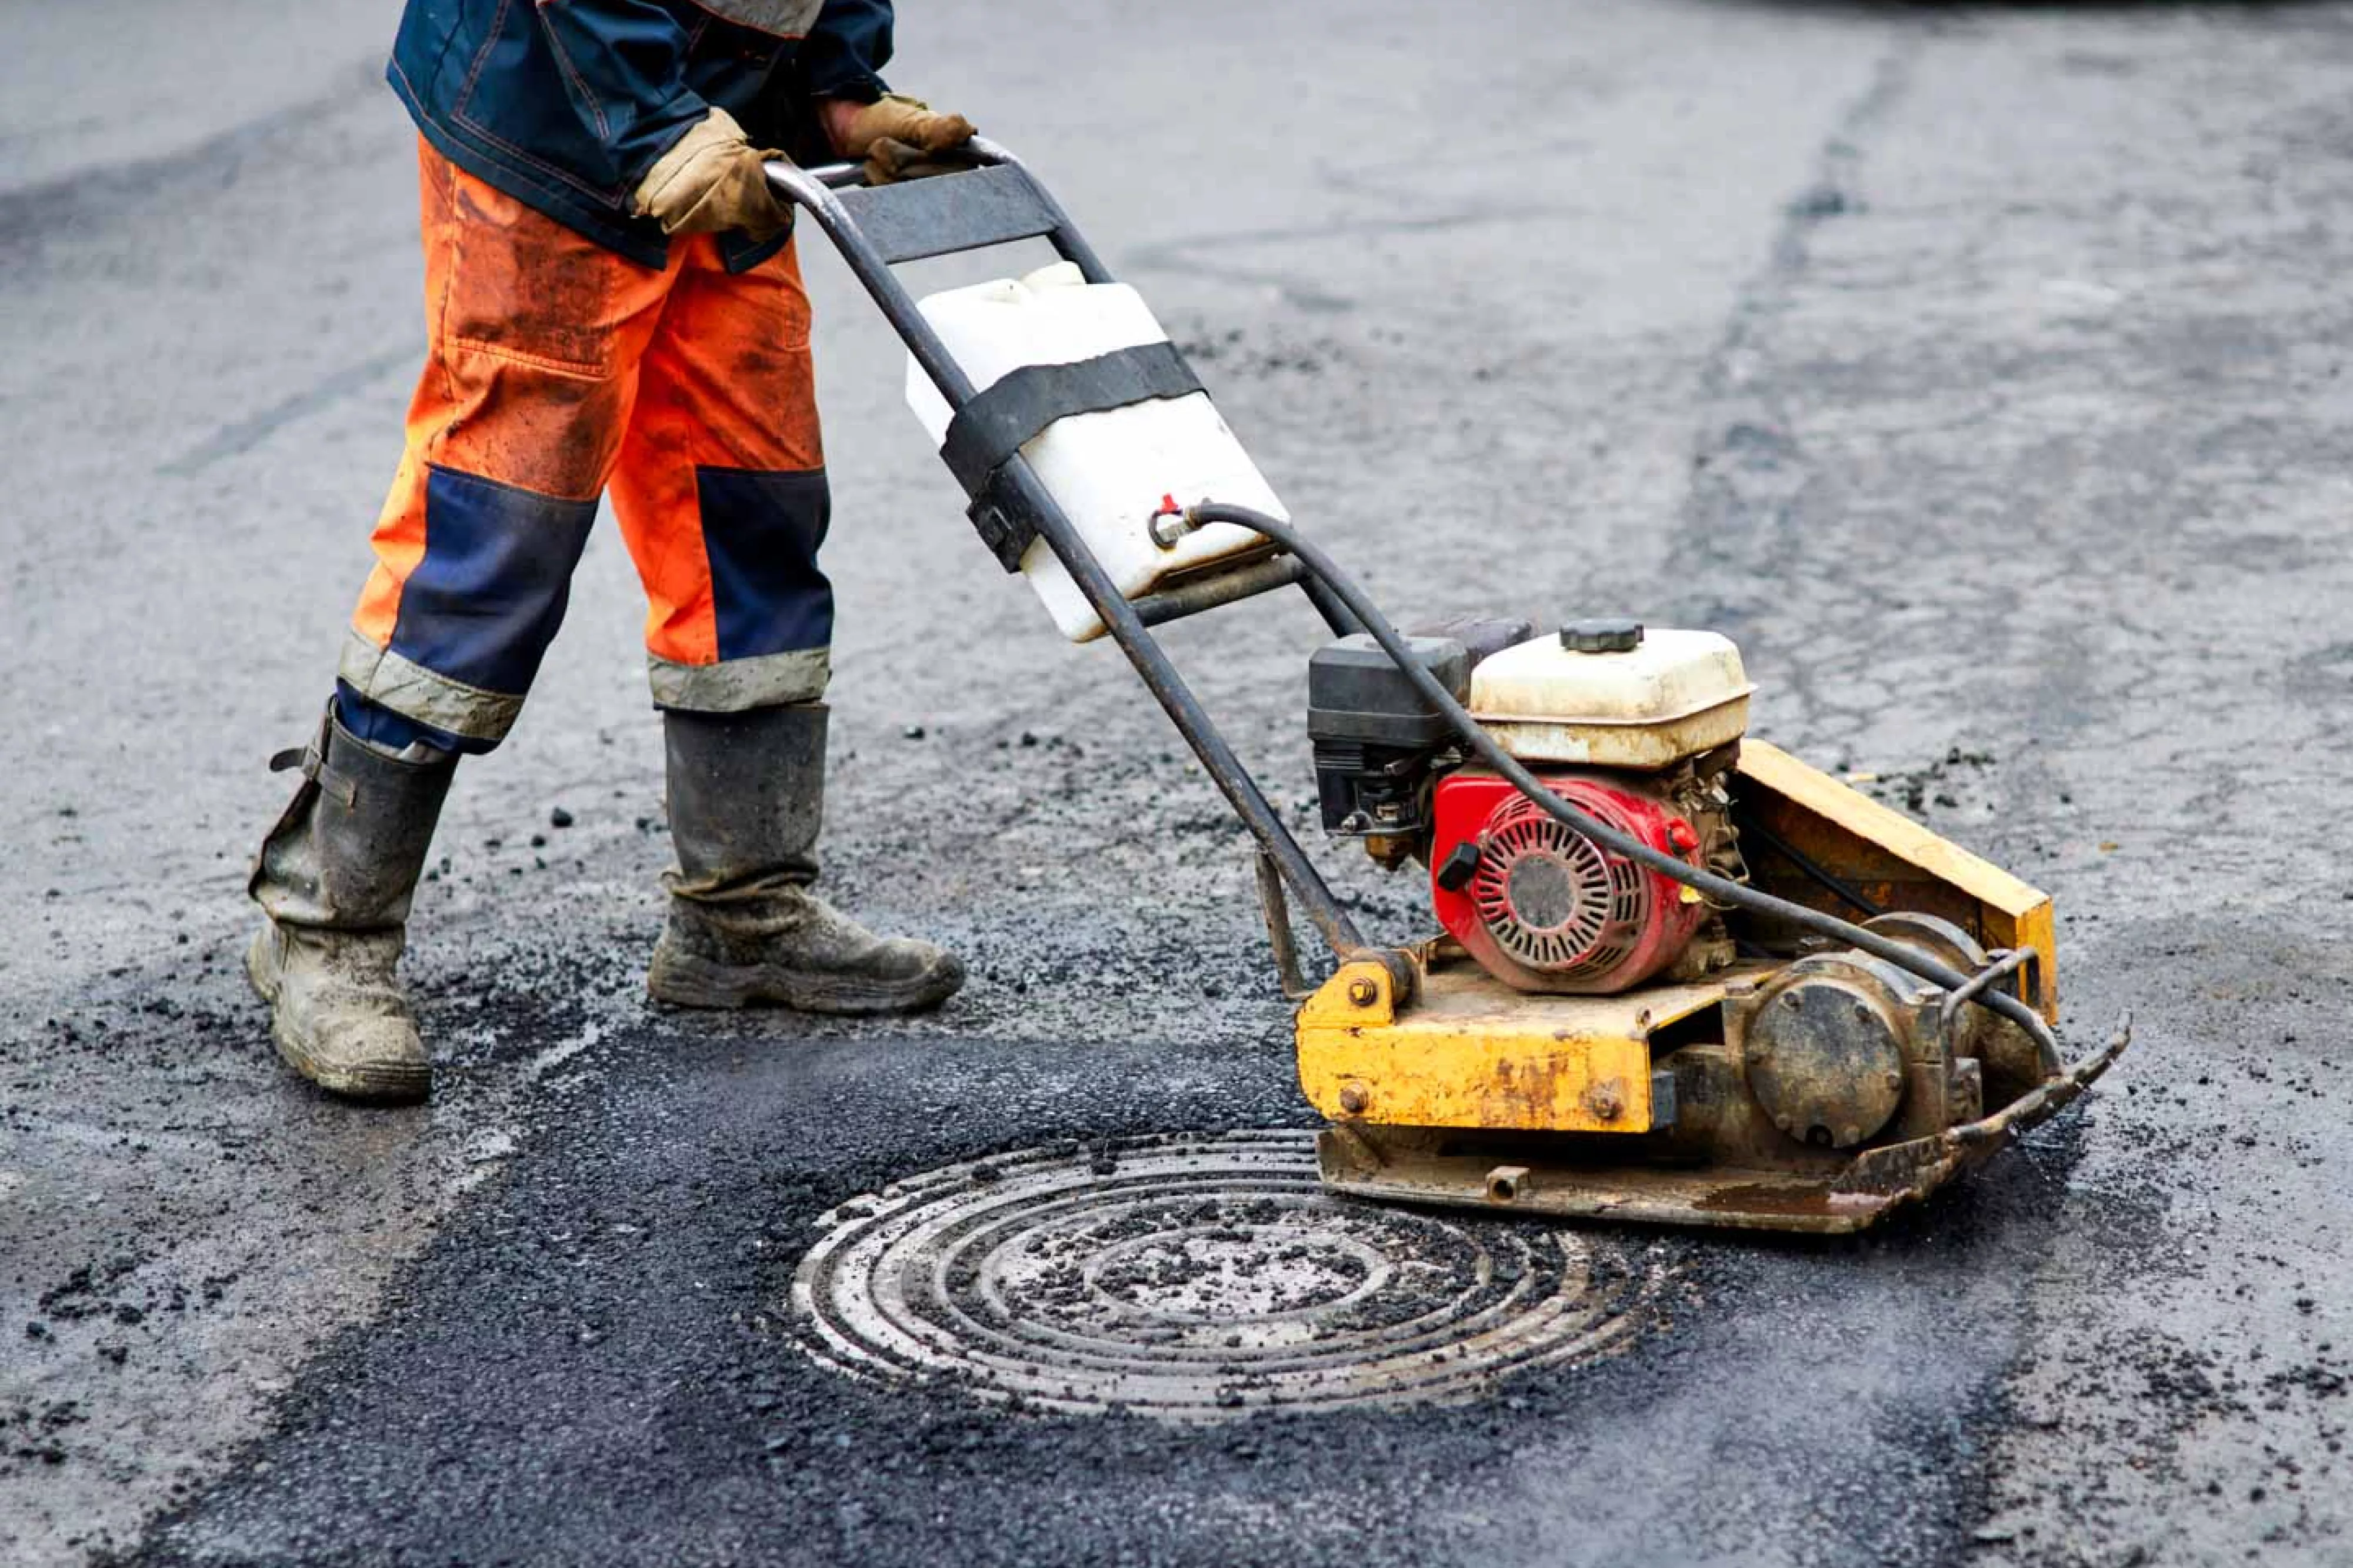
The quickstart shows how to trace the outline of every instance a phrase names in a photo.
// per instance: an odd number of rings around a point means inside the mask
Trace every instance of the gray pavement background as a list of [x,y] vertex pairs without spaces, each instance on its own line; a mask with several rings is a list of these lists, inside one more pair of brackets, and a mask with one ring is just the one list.
[[[781,1019],[713,1025],[647,1014],[635,992],[666,849],[627,560],[600,532],[541,687],[507,749],[462,773],[419,912],[410,973],[451,1070],[429,1109],[355,1115],[286,1082],[235,972],[244,859],[282,794],[258,763],[311,723],[359,576],[418,344],[411,139],[375,75],[391,5],[7,5],[0,78],[0,426],[13,480],[0,575],[12,762],[0,810],[0,1554],[37,1562],[388,1556],[1114,1561],[2353,1562],[2343,1444],[2353,1331],[2343,1024],[2353,911],[2340,869],[2353,647],[2346,269],[2353,256],[2353,6],[1883,7],[1620,0],[1447,10],[1398,5],[909,6],[896,77],[1023,150],[1183,339],[1276,486],[1398,611],[1611,609],[1731,630],[1762,685],[1758,731],[1826,763],[1877,773],[1932,824],[2056,892],[2070,1026],[2085,1037],[2134,1006],[2142,1039],[2083,1114],[1879,1245],[1824,1250],[1669,1241],[1691,1303],[1629,1354],[1471,1414],[1269,1426],[1254,1446],[968,1415],[831,1388],[726,1325],[776,1290],[739,1248],[896,1171],[1076,1132],[1297,1118],[1238,835],[1106,649],[1071,649],[965,534],[951,487],[898,403],[898,356],[828,258],[809,257],[839,518],[834,888],[861,910],[959,942],[976,980],[947,1012],[890,1034]],[[1173,638],[1279,794],[1306,795],[1297,687],[1312,620],[1293,609],[1217,618]],[[652,1205],[676,1239],[617,1269],[575,1264],[595,1333],[527,1308],[554,1226]],[[1375,923],[1411,930],[1410,889],[1348,870]],[[959,1461],[908,1456],[914,1416],[958,1423]],[[837,1449],[772,1466],[777,1412]]]

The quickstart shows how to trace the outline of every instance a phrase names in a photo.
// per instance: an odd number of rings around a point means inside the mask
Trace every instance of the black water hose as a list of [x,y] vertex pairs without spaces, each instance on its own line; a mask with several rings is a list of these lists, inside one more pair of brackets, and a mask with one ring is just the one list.
[[1869,919],[1883,915],[1887,911],[1845,880],[1835,876],[1758,821],[1752,820],[1739,830],[1743,842],[1753,837],[1809,879]]
[[[1247,507],[1204,501],[1187,509],[1184,516],[1192,526],[1226,522],[1265,535],[1294,556],[1334,593],[1424,698],[1445,717],[1472,752],[1555,819],[1594,844],[1713,899],[1766,914],[1869,953],[1948,991],[1964,987],[1969,977],[1918,951],[1844,920],[1769,894],[1694,866],[1600,822],[1560,798],[1500,746],[1410,651],[1388,617],[1323,550],[1289,524]],[[2025,1029],[2042,1053],[2046,1071],[2056,1071],[2061,1059],[2055,1037],[2041,1016],[2013,994],[1985,990],[1972,999]]]

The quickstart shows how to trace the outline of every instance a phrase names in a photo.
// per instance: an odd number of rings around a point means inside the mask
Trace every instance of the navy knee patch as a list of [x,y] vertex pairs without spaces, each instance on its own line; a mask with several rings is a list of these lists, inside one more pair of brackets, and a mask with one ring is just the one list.
[[712,575],[718,658],[723,661],[829,647],[833,622],[833,592],[817,560],[829,523],[829,489],[824,470],[775,471],[697,468],[696,476],[703,541]]
[[403,585],[388,651],[446,679],[489,692],[520,696],[528,690],[568,604],[569,584],[596,517],[596,502],[547,497],[453,470],[434,468],[427,487],[425,553]]

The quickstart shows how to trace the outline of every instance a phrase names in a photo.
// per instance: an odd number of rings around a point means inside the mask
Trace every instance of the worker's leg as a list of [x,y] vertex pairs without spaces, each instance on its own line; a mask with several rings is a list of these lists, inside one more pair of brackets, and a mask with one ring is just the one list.
[[421,144],[430,357],[409,409],[406,453],[373,537],[377,561],[357,606],[338,673],[342,715],[360,738],[397,748],[423,737],[451,752],[485,752],[499,743],[513,722],[567,604],[569,583],[625,435],[643,355],[675,275],[637,266],[464,173]]
[[336,696],[316,740],[300,755],[304,781],[259,856],[250,889],[269,917],[247,956],[249,977],[273,1008],[273,1034],[289,1062],[330,1090],[372,1098],[415,1099],[429,1086],[428,1060],[394,974],[409,905],[458,753],[490,750],[511,726],[565,609],[569,583],[626,427],[639,361],[670,278],[625,261],[455,168],[420,143],[429,357],[410,407],[406,454],[373,538],[376,555],[341,663]]
[[667,877],[671,910],[648,977],[655,997],[683,1005],[738,1006],[762,1001],[826,1012],[891,1012],[936,1005],[962,983],[961,963],[930,942],[876,937],[811,894],[822,809],[832,595],[817,558],[829,519],[808,346],[809,310],[791,248],[740,277],[725,274],[709,240],[692,245],[644,364],[640,393],[612,486],[617,513],[649,595],[648,637],[654,697],[664,716],[674,869]]

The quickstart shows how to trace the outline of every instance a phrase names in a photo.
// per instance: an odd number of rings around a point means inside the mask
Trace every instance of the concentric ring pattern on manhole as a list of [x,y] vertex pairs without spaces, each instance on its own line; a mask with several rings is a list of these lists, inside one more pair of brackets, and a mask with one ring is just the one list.
[[1317,1182],[1311,1133],[1278,1131],[1136,1138],[1083,1149],[1068,1144],[939,1169],[837,1207],[797,1272],[792,1297],[803,1344],[821,1362],[852,1375],[887,1382],[949,1381],[987,1397],[1058,1411],[1127,1410],[1180,1420],[1216,1420],[1260,1408],[1409,1404],[1478,1398],[1507,1373],[1598,1356],[1629,1333],[1656,1282],[1639,1242],[1493,1219],[1372,1205],[1325,1194]]

